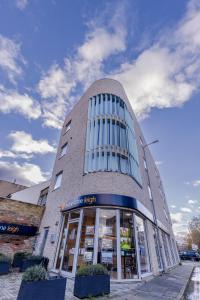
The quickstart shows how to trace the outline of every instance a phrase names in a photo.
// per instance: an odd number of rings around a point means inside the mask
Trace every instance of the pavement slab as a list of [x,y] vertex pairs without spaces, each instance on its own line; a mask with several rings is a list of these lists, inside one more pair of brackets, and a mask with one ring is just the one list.
[[[176,300],[180,300],[186,287],[191,275],[192,271],[194,267],[194,264],[188,263],[177,267],[170,271],[160,276],[155,277],[149,281],[135,282],[117,283],[111,282],[111,294],[107,296],[97,298],[100,300],[116,299],[125,300]],[[17,272],[6,275],[0,276],[0,300],[16,300],[21,282],[22,273],[15,273]],[[74,280],[68,278],[66,288],[65,300],[76,300],[79,299],[73,296],[73,292]]]

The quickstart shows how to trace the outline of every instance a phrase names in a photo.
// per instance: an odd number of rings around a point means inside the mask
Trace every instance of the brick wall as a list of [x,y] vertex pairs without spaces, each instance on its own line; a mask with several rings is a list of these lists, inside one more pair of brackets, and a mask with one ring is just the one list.
[[[27,225],[31,226],[31,225],[39,227],[44,210],[44,208],[40,206],[28,203],[18,201],[5,198],[0,198],[0,222],[5,223],[10,223],[22,225]],[[22,251],[32,252],[32,248],[35,237],[28,237],[16,235],[12,235],[0,234],[0,253],[3,253],[12,256],[15,252]]]

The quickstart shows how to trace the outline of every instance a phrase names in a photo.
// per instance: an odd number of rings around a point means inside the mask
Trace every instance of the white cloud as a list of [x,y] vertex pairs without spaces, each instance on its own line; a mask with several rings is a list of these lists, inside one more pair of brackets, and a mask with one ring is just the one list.
[[28,3],[28,1],[26,0],[16,0],[16,4],[17,8],[21,9],[19,10],[24,10],[26,7]]
[[200,180],[199,179],[194,181],[193,182],[193,186],[195,187],[200,186]]
[[172,223],[176,224],[177,223],[181,223],[181,222],[183,218],[183,214],[180,212],[176,212],[178,213],[170,213],[171,218],[172,222]]
[[56,151],[55,147],[49,144],[48,141],[43,139],[39,140],[34,140],[31,135],[23,131],[17,131],[9,134],[9,138],[11,139],[13,143],[10,149],[16,153],[36,154],[43,154],[52,153]]
[[186,207],[182,207],[180,210],[183,212],[187,213],[191,213],[193,211],[191,209]]
[[76,100],[72,95],[74,89],[78,87],[79,84],[85,88],[90,83],[96,79],[102,77],[104,73],[103,70],[105,60],[112,55],[117,54],[125,50],[125,42],[126,32],[122,23],[123,17],[123,12],[121,8],[120,8],[113,14],[113,18],[110,18],[110,22],[108,27],[99,26],[93,22],[90,26],[89,31],[82,45],[77,50],[76,54],[72,57],[67,57],[65,58],[63,67],[53,64],[47,73],[43,75],[38,85],[38,90],[42,98],[45,99],[42,103],[44,114],[44,125],[57,128],[61,127],[64,118],[66,114],[70,109]]
[[187,201],[189,202],[187,203],[192,205],[198,203],[198,202],[199,201],[190,199]]
[[0,158],[11,158],[13,159],[18,158],[27,159],[31,159],[32,157],[32,155],[30,155],[23,153],[16,153],[8,150],[4,150],[0,149]]
[[161,37],[149,48],[144,50],[135,60],[122,64],[118,71],[114,72],[113,76],[123,84],[133,107],[137,115],[141,118],[147,116],[153,107],[161,108],[178,107],[182,106],[200,86],[200,78],[199,74],[200,68],[200,45],[199,41],[200,32],[198,24],[200,23],[200,9],[199,5],[195,5],[193,1],[193,6],[189,6],[185,16],[179,24],[174,29],[170,29],[168,33],[163,32]]
[[47,178],[47,174],[46,174],[41,170],[39,166],[34,164],[28,163],[20,164],[16,162],[11,163],[6,161],[0,161],[0,178],[11,180],[16,179],[17,183],[27,185],[36,184],[40,182],[45,181]]
[[15,82],[15,78],[21,75],[22,73],[22,69],[20,65],[20,64],[24,64],[25,62],[20,52],[20,45],[16,43],[12,40],[8,38],[1,35],[0,36],[0,68],[4,70],[7,74],[9,78],[12,82]]
[[29,119],[36,119],[40,117],[41,115],[41,111],[40,104],[35,100],[28,95],[26,94],[21,94],[19,93],[15,90],[9,90],[0,85],[0,112],[5,113],[17,112],[18,113]]
[[155,161],[155,164],[158,166],[163,164],[163,161]]
[[173,209],[176,208],[176,205],[171,205],[169,206]]

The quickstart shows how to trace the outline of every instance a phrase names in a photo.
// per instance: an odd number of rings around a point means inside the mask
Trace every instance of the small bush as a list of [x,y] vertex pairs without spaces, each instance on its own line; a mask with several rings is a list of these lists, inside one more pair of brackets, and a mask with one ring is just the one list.
[[31,255],[31,253],[25,252],[17,252],[14,254],[14,258],[26,258],[26,257]]
[[26,258],[26,259],[31,260],[40,260],[41,261],[42,260],[42,256],[38,255],[28,255]]
[[88,276],[99,275],[103,275],[108,274],[108,272],[106,268],[103,265],[99,264],[95,264],[97,265],[93,265],[81,266],[78,270],[76,275],[79,276]]
[[11,263],[11,257],[9,257],[1,253],[0,254],[0,262],[7,262]]
[[42,266],[38,265],[31,267],[26,270],[23,275],[22,279],[25,281],[38,281],[47,279],[47,274],[46,270]]

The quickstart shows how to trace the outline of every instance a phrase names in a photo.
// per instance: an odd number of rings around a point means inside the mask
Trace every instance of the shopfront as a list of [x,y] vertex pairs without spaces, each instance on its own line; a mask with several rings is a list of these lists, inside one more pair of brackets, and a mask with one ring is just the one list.
[[[60,237],[59,245],[55,262],[55,268],[67,276],[74,276],[78,268],[83,265],[101,263],[108,269],[112,280],[137,280],[151,273],[151,267],[148,247],[146,223],[148,220],[145,215],[138,211],[137,202],[134,198],[116,195],[87,195],[79,199],[76,203],[69,204],[74,207],[67,208],[63,212],[63,220],[62,233]],[[146,212],[145,207],[142,213]],[[126,203],[126,207],[122,206]],[[140,210],[142,208],[140,203]]]

